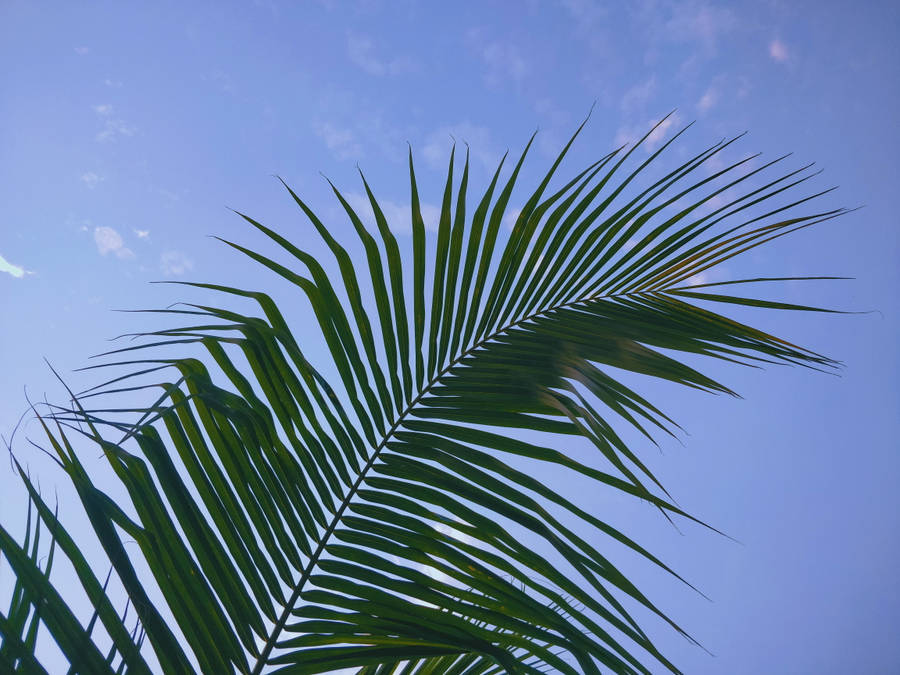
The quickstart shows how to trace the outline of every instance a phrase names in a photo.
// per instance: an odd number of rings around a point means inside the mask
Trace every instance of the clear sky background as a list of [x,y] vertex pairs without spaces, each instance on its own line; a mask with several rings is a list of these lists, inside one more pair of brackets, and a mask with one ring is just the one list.
[[[476,2],[260,2],[117,3],[5,2],[0,6],[0,363],[0,430],[7,438],[25,407],[25,395],[61,397],[42,359],[46,357],[79,389],[97,380],[73,372],[118,334],[160,324],[109,310],[161,306],[196,295],[148,281],[191,279],[267,289],[272,279],[206,236],[214,234],[252,244],[261,244],[226,207],[237,208],[304,241],[313,234],[271,174],[281,174],[341,235],[349,230],[318,171],[323,172],[358,200],[362,192],[354,167],[361,165],[389,214],[407,209],[406,141],[413,146],[427,204],[436,205],[452,135],[472,145],[473,185],[481,187],[504,149],[520,150],[534,129],[541,129],[525,184],[544,168],[596,99],[596,110],[565,175],[638,133],[675,107],[677,124],[698,120],[682,145],[692,150],[747,129],[739,153],[794,154],[794,168],[813,160],[826,170],[816,186],[841,185],[826,205],[866,208],[819,226],[721,271],[721,275],[835,274],[855,281],[785,285],[776,292],[785,300],[872,313],[852,315],[752,315],[759,325],[844,362],[839,378],[787,367],[755,371],[708,364],[705,368],[744,396],[744,401],[658,387],[655,398],[690,434],[643,452],[683,507],[740,540],[740,545],[697,528],[673,529],[647,510],[599,500],[595,507],[657,552],[712,598],[711,604],[651,570],[634,570],[654,598],[717,656],[712,657],[651,622],[660,644],[687,673],[887,673],[900,671],[900,449],[898,341],[898,108],[900,6],[895,2],[705,2],[700,0]],[[7,463],[0,466],[0,506],[5,525],[22,519],[21,495]],[[58,481],[19,435],[15,446],[51,490]],[[302,331],[305,308],[299,302],[293,314]]]

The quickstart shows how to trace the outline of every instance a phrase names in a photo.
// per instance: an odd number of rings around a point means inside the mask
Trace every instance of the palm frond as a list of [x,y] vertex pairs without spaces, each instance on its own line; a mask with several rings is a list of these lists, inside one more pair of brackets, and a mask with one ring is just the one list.
[[[746,171],[750,157],[702,175],[699,171],[738,139],[713,144],[642,187],[640,183],[684,129],[619,177],[657,126],[630,149],[618,148],[549,191],[579,128],[521,208],[508,235],[501,227],[532,141],[503,179],[504,158],[469,217],[469,151],[456,186],[456,152],[451,153],[434,242],[429,244],[410,150],[412,253],[410,266],[367,180],[362,178],[378,232],[374,237],[345,196],[331,185],[365,252],[360,262],[286,183],[285,187],[334,257],[337,275],[296,241],[243,214],[237,215],[277,246],[290,264],[226,239],[224,243],[274,273],[307,300],[328,350],[329,362],[314,367],[275,300],[259,291],[194,281],[184,285],[219,295],[229,307],[195,303],[158,311],[186,324],[142,335],[146,341],[106,353],[98,368],[126,368],[42,419],[51,450],[74,486],[113,572],[139,620],[140,631],[129,630],[75,544],[23,474],[33,504],[75,571],[96,612],[84,630],[33,559],[38,545],[20,544],[0,530],[0,545],[19,582],[11,609],[3,619],[2,655],[11,663],[33,663],[34,634],[23,629],[27,603],[41,607],[29,626],[41,621],[79,672],[108,672],[114,663],[89,642],[95,621],[104,626],[125,669],[147,673],[147,645],[164,672],[316,673],[359,666],[361,675],[529,673],[646,673],[659,666],[678,672],[640,627],[636,610],[683,630],[603,552],[617,545],[684,581],[648,549],[538,478],[549,466],[646,502],[669,517],[694,519],[676,506],[621,429],[631,427],[651,443],[656,432],[672,433],[676,424],[617,374],[627,370],[711,393],[732,393],[729,387],[697,369],[695,355],[743,364],[784,363],[828,370],[836,362],[696,303],[801,311],[815,308],[714,292],[695,276],[764,243],[843,214],[839,208],[796,215],[794,209],[827,192],[791,197],[812,175],[807,167],[764,179],[784,158]],[[119,504],[91,480],[73,440],[101,448],[128,499]],[[117,396],[144,389],[159,390],[147,407],[116,406]],[[577,438],[598,450],[595,462],[570,449]],[[196,351],[179,358],[153,352],[163,346]],[[122,534],[136,541],[139,552],[125,551]],[[234,308],[226,299],[253,303],[254,310]]]

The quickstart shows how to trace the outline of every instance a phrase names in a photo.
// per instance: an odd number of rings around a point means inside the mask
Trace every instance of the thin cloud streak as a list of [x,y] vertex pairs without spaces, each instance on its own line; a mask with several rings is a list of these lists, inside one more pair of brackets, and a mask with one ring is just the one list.
[[397,58],[386,60],[378,57],[373,40],[366,36],[353,33],[349,33],[347,37],[347,52],[349,60],[368,74],[375,76],[395,75],[415,70],[413,62],[405,58]]
[[8,261],[0,254],[0,272],[4,272],[9,274],[15,278],[23,278],[26,273],[25,269]]
[[182,252],[177,250],[163,252],[160,259],[160,267],[163,274],[168,277],[173,276],[181,276],[193,269],[193,261]]

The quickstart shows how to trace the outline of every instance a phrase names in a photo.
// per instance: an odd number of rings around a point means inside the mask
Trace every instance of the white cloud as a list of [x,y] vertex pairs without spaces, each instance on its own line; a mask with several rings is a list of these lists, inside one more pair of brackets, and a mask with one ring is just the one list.
[[[737,15],[728,7],[729,3],[712,2],[708,0],[644,0],[631,4],[641,35],[637,46],[645,48],[644,63],[655,63],[668,62],[674,53],[666,44],[683,44],[689,47],[688,57],[681,62],[680,71],[696,69],[700,63],[714,57],[721,39],[739,25]],[[610,51],[609,58],[615,58],[616,54]]]
[[25,269],[8,261],[0,254],[0,272],[4,272],[9,274],[15,278],[22,278],[26,273]]
[[635,142],[640,138],[638,127],[632,126],[623,126],[618,129],[614,138],[614,144],[616,147]]
[[648,80],[629,89],[623,96],[621,100],[621,107],[624,112],[629,113],[634,111],[643,109],[651,99],[656,89],[656,80],[655,76],[651,76]]
[[84,46],[80,46],[78,47],[74,47],[74,52],[80,56],[86,55],[90,50],[88,47]]
[[124,245],[124,241],[117,231],[110,227],[102,226],[94,227],[94,240],[99,253],[105,257],[109,252],[121,259],[128,259],[134,257],[134,253]]
[[709,280],[709,275],[704,271],[691,276],[685,281],[685,285],[699,285],[707,283]]
[[149,238],[149,234],[150,234],[149,230],[145,230],[135,229],[133,231],[136,236],[140,239],[145,239]]
[[[474,539],[469,535],[457,529],[438,522],[432,523],[433,528],[439,532],[444,536],[470,546],[476,543]],[[455,586],[459,586],[460,582],[455,578],[432,566],[419,563],[415,563],[417,568],[435,580],[439,582]]]
[[93,224],[90,219],[80,219],[76,218],[70,214],[65,220],[65,226],[74,227],[80,232],[89,232],[90,230],[89,226]]
[[160,266],[162,271],[165,276],[180,276],[193,269],[193,261],[182,252],[173,250],[165,252],[161,255],[160,262]]
[[[680,123],[680,118],[677,113],[671,115],[652,131],[643,144],[645,151],[649,153],[653,152],[662,142],[665,139],[666,133],[672,126]],[[619,129],[615,138],[615,145],[619,145],[636,142],[646,134],[649,129],[653,126],[654,122],[648,122],[644,124],[632,126],[626,126]]]
[[507,229],[512,230],[515,226],[516,222],[518,218],[521,213],[521,209],[511,209],[505,213],[503,218],[502,223]]
[[[384,199],[377,199],[378,203],[391,230],[398,234],[410,234],[412,230],[411,221],[411,207],[409,203],[403,204]],[[362,221],[370,230],[376,228],[374,214],[367,195],[360,193],[352,192],[344,195],[348,203]],[[437,230],[440,216],[440,208],[432,203],[420,202],[420,208],[425,228],[432,231]]]
[[119,88],[124,84],[120,81],[107,78],[104,80],[104,84],[108,87]]
[[769,45],[769,56],[776,62],[782,63],[788,60],[789,54],[787,47],[782,41],[775,39]]
[[[725,205],[728,201],[732,201],[733,197],[727,195],[732,195],[732,191],[729,190],[724,193],[718,194],[711,197],[700,206],[700,211],[704,213],[712,213]],[[710,175],[725,167],[723,166],[717,167],[709,167],[708,171]],[[710,159],[710,161],[717,160],[720,165],[724,165],[724,161],[718,160],[718,154]]]
[[[720,171],[725,168],[725,163],[720,152],[707,158],[702,164],[710,176]],[[707,206],[718,202],[722,195],[720,194],[706,202]]]
[[[454,138],[461,144],[465,142],[469,142],[471,157],[479,161],[490,171],[494,171],[499,163],[501,153],[495,147],[487,128],[466,123],[442,127],[429,134],[425,142],[422,152],[428,164],[434,168],[446,168]],[[458,153],[462,149],[457,147]]]
[[328,148],[338,159],[342,160],[354,157],[358,157],[362,155],[362,149],[359,143],[355,139],[355,135],[350,129],[340,128],[328,122],[314,124],[314,132],[323,140]]
[[379,58],[375,51],[375,45],[369,37],[353,33],[348,33],[347,40],[347,53],[350,61],[367,73],[375,76],[394,75],[414,70],[414,65],[409,59],[401,58],[386,60]]
[[120,119],[107,119],[103,129],[95,135],[95,139],[99,142],[109,142],[114,141],[120,137],[129,137],[133,136],[135,132],[135,128],[129,125]]
[[527,76],[529,69],[526,62],[516,47],[507,43],[494,42],[484,47],[481,51],[481,56],[488,67],[488,81],[493,82],[500,82],[510,79],[515,82],[520,82]]
[[714,87],[710,87],[700,98],[696,105],[697,109],[702,113],[704,113],[711,109],[717,102],[718,98],[718,94]]
[[105,178],[93,172],[89,171],[84,173],[80,176],[80,180],[90,189],[94,189],[99,183],[105,181]]
[[511,82],[517,84],[522,82],[531,70],[518,48],[511,43],[498,41],[485,41],[482,29],[473,29],[468,32],[467,39],[472,49],[486,65],[485,79],[489,84],[496,85]]
[[95,140],[99,142],[106,142],[113,141],[122,136],[128,137],[133,136],[136,129],[120,119],[112,117],[113,107],[111,104],[100,104],[92,106],[95,113],[105,120],[103,129],[95,135]]
[[646,148],[648,152],[654,150],[661,144],[665,137],[668,129],[680,121],[680,119],[677,114],[673,114],[655,128],[645,142]]
[[[440,214],[440,207],[426,202],[420,202],[420,209],[425,228],[431,230],[437,230],[439,224]],[[406,207],[402,207],[404,211],[409,211],[410,207]]]
[[157,194],[173,202],[181,201],[182,193],[186,195],[189,191],[184,189],[181,193],[167,188],[151,185],[147,187],[152,193]]

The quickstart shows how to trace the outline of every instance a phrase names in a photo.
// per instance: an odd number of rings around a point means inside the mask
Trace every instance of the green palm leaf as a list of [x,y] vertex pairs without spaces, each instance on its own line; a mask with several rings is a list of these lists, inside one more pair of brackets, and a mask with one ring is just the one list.
[[[623,168],[655,128],[633,148],[615,150],[548,193],[576,133],[525,202],[508,237],[501,226],[529,146],[504,180],[501,166],[467,218],[469,156],[454,194],[455,154],[451,154],[435,241],[429,246],[410,152],[412,264],[408,265],[369,184],[362,178],[379,234],[375,237],[336,186],[332,188],[359,238],[365,262],[358,260],[298,196],[287,188],[335,259],[336,275],[300,244],[245,215],[238,214],[282,250],[291,263],[224,241],[286,281],[308,301],[330,355],[318,368],[309,361],[280,308],[266,293],[203,282],[186,285],[254,305],[252,310],[192,303],[159,311],[185,324],[143,335],[144,342],[107,353],[100,367],[126,370],[41,417],[51,453],[72,482],[111,567],[111,579],[124,591],[139,623],[130,630],[70,536],[23,474],[36,515],[35,539],[19,544],[0,529],[0,547],[18,579],[11,608],[2,618],[0,654],[13,672],[37,670],[35,633],[43,624],[78,672],[147,672],[155,661],[164,672],[314,673],[358,667],[361,674],[575,673],[677,671],[642,630],[634,611],[656,615],[683,632],[603,551],[621,546],[684,581],[646,548],[538,478],[549,465],[653,505],[668,517],[692,518],[675,505],[620,428],[630,426],[651,441],[655,432],[671,433],[676,423],[615,375],[623,369],[709,392],[732,392],[678,356],[694,354],[737,363],[791,363],[821,369],[836,365],[829,359],[700,306],[696,302],[795,310],[814,308],[710,292],[711,284],[691,284],[695,275],[764,243],[844,213],[839,209],[797,215],[792,210],[819,195],[790,197],[811,175],[805,168],[763,179],[783,158],[746,172],[748,158],[706,175],[697,171],[737,139],[710,146],[642,187],[638,187],[682,130],[624,176]],[[72,566],[96,613],[83,628],[37,562],[40,523]],[[84,443],[101,448],[128,499],[116,501],[93,482],[74,447]],[[139,408],[114,403],[127,392],[156,389],[152,404]],[[595,461],[581,460],[571,449],[576,436],[599,450]],[[101,626],[113,646],[105,658],[91,636]],[[174,358],[172,348],[194,352]]]

